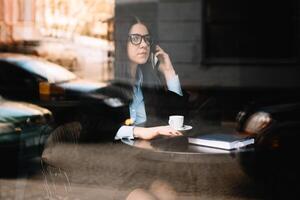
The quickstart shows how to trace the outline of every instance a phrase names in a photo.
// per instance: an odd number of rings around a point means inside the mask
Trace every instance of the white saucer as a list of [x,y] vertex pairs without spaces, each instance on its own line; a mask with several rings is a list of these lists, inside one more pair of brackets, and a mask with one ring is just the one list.
[[185,125],[182,127],[175,130],[181,131],[185,131],[193,129],[191,128],[193,127],[189,125]]

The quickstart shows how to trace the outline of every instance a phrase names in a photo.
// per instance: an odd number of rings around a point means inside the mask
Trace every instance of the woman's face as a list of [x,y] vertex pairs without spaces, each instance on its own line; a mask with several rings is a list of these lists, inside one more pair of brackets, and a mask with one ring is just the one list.
[[[127,51],[129,60],[134,64],[145,64],[147,61],[149,57],[150,51],[150,44],[146,41],[150,38],[148,30],[145,25],[141,24],[142,23],[137,23],[132,26],[129,32],[129,37],[127,44]],[[141,38],[142,35],[142,40]]]

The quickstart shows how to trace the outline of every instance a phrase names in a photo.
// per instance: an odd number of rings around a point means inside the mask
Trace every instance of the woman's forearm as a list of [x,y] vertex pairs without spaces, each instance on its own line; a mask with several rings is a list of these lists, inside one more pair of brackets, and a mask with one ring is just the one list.
[[147,139],[146,140],[152,139],[159,135],[174,136],[179,136],[183,134],[175,130],[169,126],[156,126],[154,127],[145,128],[143,127],[135,127],[133,130],[133,134],[135,138]]
[[176,75],[176,73],[174,69],[173,68],[165,71],[164,72],[164,76],[166,80],[167,81],[175,77]]
[[133,130],[133,135],[135,138],[150,139],[155,135],[157,134],[154,129],[156,128],[151,128],[139,127],[135,127]]

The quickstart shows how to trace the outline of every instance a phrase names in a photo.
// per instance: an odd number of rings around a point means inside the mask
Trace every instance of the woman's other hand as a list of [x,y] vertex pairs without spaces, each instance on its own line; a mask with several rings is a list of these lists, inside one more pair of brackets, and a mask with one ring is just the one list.
[[174,129],[169,126],[157,126],[155,127],[146,128],[142,127],[135,127],[134,130],[134,137],[142,139],[149,140],[154,138],[158,136],[159,135],[163,135],[173,137],[177,136],[181,136],[183,134],[178,131]]
[[158,45],[156,45],[155,50],[155,55],[158,59],[160,63],[158,68],[161,73],[165,76],[166,80],[168,80],[172,78],[172,77],[176,75],[176,73],[173,67],[172,63],[168,54]]

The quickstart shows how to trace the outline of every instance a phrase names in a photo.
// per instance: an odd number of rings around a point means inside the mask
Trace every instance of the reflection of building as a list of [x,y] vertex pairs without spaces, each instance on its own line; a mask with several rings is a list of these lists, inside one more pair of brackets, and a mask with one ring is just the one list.
[[47,59],[62,65],[73,70],[79,69],[85,72],[89,79],[92,74],[94,79],[106,80],[111,78],[113,57],[111,57],[114,44],[113,40],[114,6],[115,0],[0,0],[0,46],[2,51],[15,51],[25,53],[34,53]]
[[21,1],[17,0],[0,0],[0,42],[11,42],[17,40],[30,40],[38,37],[38,33],[35,28],[35,6],[36,0],[25,0]]
[[69,38],[75,35],[80,35],[91,36],[93,37],[107,39],[109,28],[109,23],[108,23],[114,14],[114,0],[78,0],[74,1],[64,0],[0,0],[0,42],[7,42],[23,40],[35,40],[39,38],[39,34],[46,36]]
[[37,22],[40,28],[43,35],[58,37],[71,37],[77,34],[90,36],[97,37],[106,38],[108,27],[106,20],[113,17],[114,13],[114,0],[78,0],[74,1],[62,0],[45,0],[37,2]]

